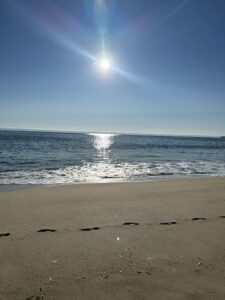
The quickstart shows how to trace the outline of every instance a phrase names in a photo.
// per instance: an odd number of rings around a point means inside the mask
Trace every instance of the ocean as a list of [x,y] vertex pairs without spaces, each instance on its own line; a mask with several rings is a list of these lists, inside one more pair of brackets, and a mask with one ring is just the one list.
[[156,180],[168,178],[185,178],[201,176],[225,176],[225,139],[220,138],[202,137],[166,136],[110,134],[78,133],[52,132],[24,131],[0,130],[0,185],[15,184],[61,184],[84,183],[130,181],[139,181]]

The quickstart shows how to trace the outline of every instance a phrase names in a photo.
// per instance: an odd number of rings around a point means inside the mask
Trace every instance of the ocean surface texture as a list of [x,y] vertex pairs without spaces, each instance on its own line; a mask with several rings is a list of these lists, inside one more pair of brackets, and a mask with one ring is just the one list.
[[202,176],[212,176],[225,175],[225,139],[220,138],[153,136],[130,135],[98,134],[66,133],[25,131],[12,131],[0,130],[0,184],[51,184],[97,182],[126,181],[137,181],[158,179],[165,178],[172,178]]

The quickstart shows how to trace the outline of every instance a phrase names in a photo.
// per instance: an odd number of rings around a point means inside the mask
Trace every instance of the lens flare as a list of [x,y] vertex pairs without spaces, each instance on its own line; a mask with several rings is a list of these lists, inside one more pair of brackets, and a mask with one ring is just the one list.
[[104,58],[100,61],[100,65],[99,63],[101,69],[104,71],[106,71],[110,69],[111,68],[111,64],[109,60],[105,58]]

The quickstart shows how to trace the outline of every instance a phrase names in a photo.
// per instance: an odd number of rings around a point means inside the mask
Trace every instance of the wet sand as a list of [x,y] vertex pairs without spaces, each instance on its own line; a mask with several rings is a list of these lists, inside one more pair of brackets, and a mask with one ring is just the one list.
[[0,299],[69,299],[122,299],[225,299],[225,177],[197,179],[158,181],[159,182],[93,184],[47,187],[35,187],[31,189],[0,193]]

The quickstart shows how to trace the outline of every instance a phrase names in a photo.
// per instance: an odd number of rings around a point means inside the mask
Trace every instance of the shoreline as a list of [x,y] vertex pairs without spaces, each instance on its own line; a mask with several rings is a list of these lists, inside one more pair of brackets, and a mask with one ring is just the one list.
[[82,299],[106,300],[155,299],[165,300],[190,299],[224,299],[225,295],[224,275],[225,263],[224,257],[225,249],[224,233],[225,217],[225,177],[220,177],[206,178],[156,181],[137,183],[111,183],[63,185],[39,187],[11,192],[0,193],[0,298],[8,300],[20,299]]
[[157,177],[157,176],[151,179],[147,180],[142,180],[112,181],[104,181],[82,182],[66,183],[38,184],[0,184],[0,193],[7,192],[11,192],[15,191],[22,190],[30,189],[38,187],[49,187],[68,186],[87,185],[110,184],[125,183],[123,184],[130,183],[140,183],[157,182],[183,180],[208,179],[206,178],[225,178],[225,174],[223,175],[194,175],[187,176],[187,175],[176,177]]

